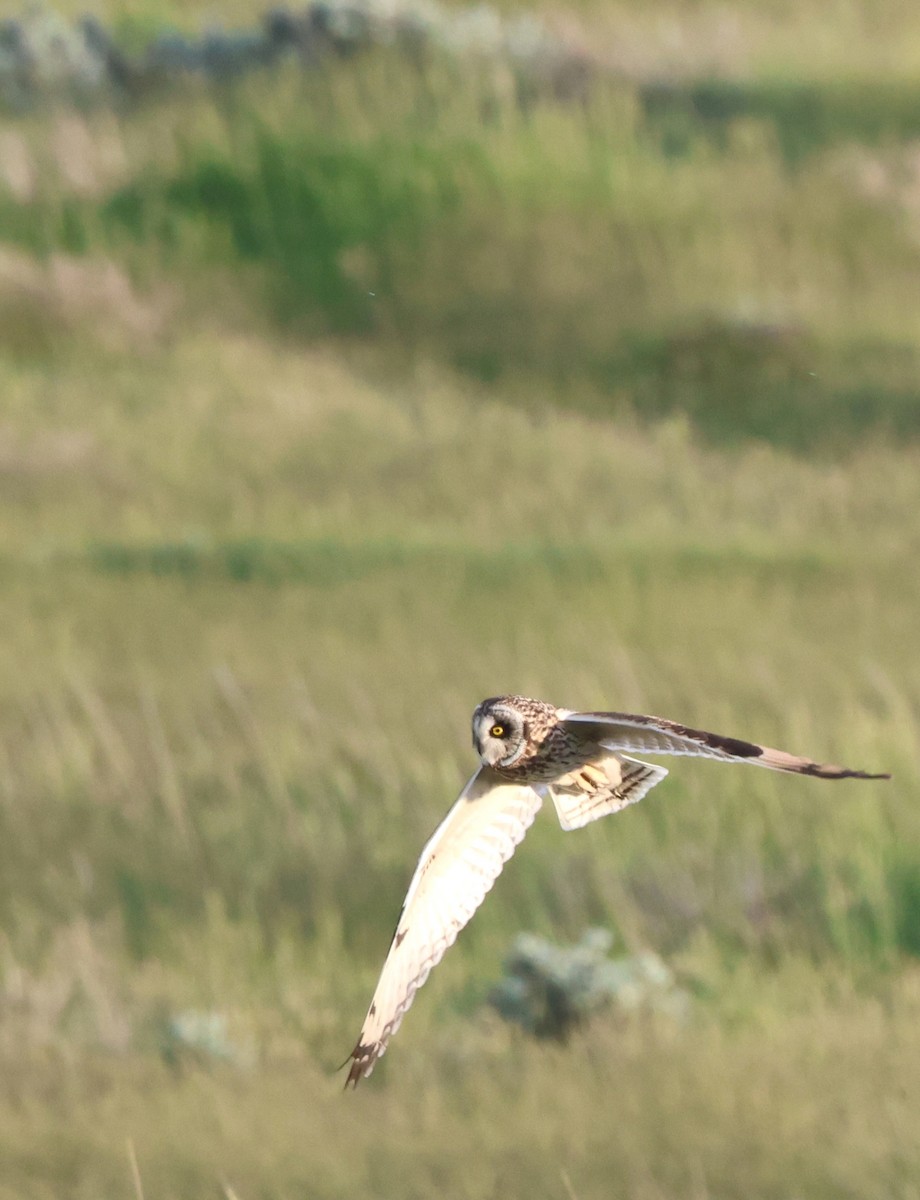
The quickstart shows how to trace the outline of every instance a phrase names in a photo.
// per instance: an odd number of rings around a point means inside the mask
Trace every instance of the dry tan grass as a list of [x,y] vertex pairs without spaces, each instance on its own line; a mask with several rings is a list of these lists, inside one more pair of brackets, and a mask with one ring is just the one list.
[[56,341],[74,336],[98,342],[103,348],[142,352],[163,334],[174,300],[171,289],[161,285],[148,295],[140,295],[123,267],[108,259],[92,260],[56,252],[43,261],[9,246],[0,246],[0,319],[3,323],[3,342],[9,349],[31,352],[37,348],[48,349]]
[[[909,1200],[916,1168],[917,984],[906,979],[883,1003],[851,997],[844,1008],[818,1001],[772,1025],[727,1031],[709,1025],[680,1033],[660,1027],[596,1028],[564,1050],[531,1048],[507,1038],[461,1037],[451,1021],[403,1055],[403,1083],[343,1098],[335,1080],[303,1060],[269,1061],[255,1075],[231,1070],[170,1072],[154,1064],[79,1057],[63,1061],[5,1061],[6,1088],[19,1096],[17,1106],[4,1106],[2,1147],[7,1168],[0,1195],[17,1195],[13,1182],[27,1178],[30,1197],[81,1197],[130,1188],[133,1174],[148,1195],[175,1196],[230,1189],[237,1195],[292,1195],[305,1188],[317,1198],[369,1193],[420,1198],[439,1191],[466,1197],[604,1197],[615,1193],[634,1200],[779,1195],[791,1190],[821,1198],[875,1195]],[[40,1135],[29,1113],[45,1111],[48,1123]],[[124,1150],[133,1145],[136,1174]],[[802,980],[787,979],[800,998]]]
[[[646,421],[590,390],[574,396],[523,370],[491,386],[463,381],[437,362],[437,326],[457,293],[487,333],[514,317],[520,341],[604,343],[606,314],[641,308],[667,319],[748,298],[840,339],[916,338],[911,234],[889,220],[911,191],[909,163],[874,190],[845,154],[819,154],[788,172],[759,124],[733,130],[730,148],[670,159],[635,136],[627,96],[610,97],[613,133],[600,154],[589,132],[604,110],[503,119],[476,132],[514,202],[477,195],[404,277],[430,318],[431,358],[391,348],[278,337],[254,311],[256,272],[227,261],[221,233],[174,243],[176,279],[157,245],[108,243],[90,177],[51,152],[54,131],[27,124],[6,173],[16,219],[30,213],[33,161],[46,214],[86,193],[91,254],[38,261],[12,251],[1,260],[0,485],[0,1198],[389,1196],[624,1197],[636,1200],[916,1199],[920,885],[918,805],[920,450],[881,431],[819,443],[806,425],[795,454],[762,440],[717,448],[682,414]],[[346,1099],[334,1070],[352,1043],[417,852],[472,767],[467,719],[480,696],[508,688],[577,706],[649,710],[894,775],[892,784],[835,788],[712,764],[679,764],[649,802],[571,838],[542,819],[416,1005],[369,1086]],[[564,1047],[544,1047],[513,1034],[481,1005],[517,930],[573,939],[594,922],[614,927],[625,948],[656,947],[696,996],[688,1026],[599,1020]],[[205,100],[134,118],[111,180],[191,171],[212,145],[238,167],[252,146]],[[346,70],[329,81],[329,110],[359,148],[375,138],[391,63],[365,79]],[[714,9],[666,10],[675,29],[630,9],[637,42],[648,34],[654,55],[704,54]],[[165,1042],[170,1018],[191,1012],[223,1019],[230,1058]],[[268,126],[314,112],[290,78],[252,103]],[[729,58],[746,38],[781,14],[736,4]],[[444,127],[468,131],[476,96],[458,87]],[[827,41],[840,47],[868,10],[851,5]],[[392,88],[392,107],[409,120],[418,93]],[[498,255],[451,234],[489,231]]]
[[[374,381],[363,357],[194,328],[149,351],[140,377],[131,358],[75,347],[37,370],[6,364],[6,442],[43,469],[0,473],[6,561],[2,577],[6,636],[0,644],[0,911],[3,921],[0,1194],[75,1198],[136,1188],[125,1146],[131,1139],[145,1196],[338,1194],[591,1196],[672,1197],[910,1195],[917,1105],[916,981],[899,948],[912,912],[898,873],[916,842],[916,644],[917,450],[876,444],[812,461],[763,446],[724,452],[700,445],[682,421],[652,427],[530,412],[428,365],[413,379]],[[541,821],[412,1012],[369,1089],[344,1101],[330,1072],[349,1048],[415,855],[471,765],[466,723],[476,699],[509,687],[571,703],[656,710],[828,757],[895,771],[895,783],[856,793],[703,764],[673,771],[668,793],[575,840]],[[543,1050],[476,1013],[513,931],[526,926],[567,938],[593,922],[615,923],[628,945],[661,947],[701,996],[690,1028],[597,1026],[565,1050]],[[240,1064],[161,1066],[156,1046],[164,1016],[187,1010],[223,1013]],[[179,557],[100,560],[91,543],[133,548],[184,545]],[[91,436],[87,457],[48,467],[69,429]],[[276,567],[260,574],[260,547],[274,547]]]

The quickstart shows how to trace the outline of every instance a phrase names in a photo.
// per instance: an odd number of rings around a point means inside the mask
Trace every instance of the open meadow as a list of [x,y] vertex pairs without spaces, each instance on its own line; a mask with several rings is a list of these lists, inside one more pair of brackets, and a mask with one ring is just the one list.
[[[856,106],[843,42],[833,37],[809,78],[790,48],[791,91],[742,57],[743,112],[656,107],[641,82],[601,78],[578,104],[518,95],[508,70],[435,58],[410,70],[391,49],[122,108],[40,109],[0,120],[0,1200],[387,1198],[501,1200],[919,1200],[920,1186],[920,170],[910,108],[914,9],[889,5],[887,24],[855,4],[846,10],[877,70]],[[569,706],[651,712],[858,768],[892,771],[891,782],[837,784],[682,759],[646,802],[572,835],[544,812],[481,910],[422,992],[374,1077],[346,1096],[339,1067],[355,1041],[417,853],[473,768],[468,716],[482,697],[517,690]],[[571,943],[598,924],[615,932],[617,952],[655,950],[691,996],[689,1017],[599,1015],[563,1045],[537,1041],[501,1021],[484,1001],[519,930]],[[788,47],[777,4],[755,16],[770,47]],[[807,33],[830,20],[816,4],[794,18]],[[613,18],[580,5],[578,21],[608,31]],[[748,30],[753,5],[723,5]],[[99,10],[136,23],[138,6]]]

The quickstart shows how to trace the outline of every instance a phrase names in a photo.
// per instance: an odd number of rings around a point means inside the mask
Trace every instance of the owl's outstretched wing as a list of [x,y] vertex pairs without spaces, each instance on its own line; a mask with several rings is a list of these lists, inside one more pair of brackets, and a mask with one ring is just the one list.
[[866,779],[889,779],[889,774],[875,774],[817,762],[763,745],[692,728],[658,717],[631,714],[600,712],[570,712],[562,709],[560,716],[566,727],[586,740],[595,742],[612,751],[699,756],[718,760],[746,762],[775,770],[829,779],[855,778]]
[[384,966],[356,1046],[352,1052],[346,1085],[356,1086],[360,1078],[369,1075],[412,1002],[415,993],[473,915],[533,821],[541,805],[541,797],[530,787],[506,783],[489,767],[482,767],[469,781],[460,796],[427,843],[410,884]]

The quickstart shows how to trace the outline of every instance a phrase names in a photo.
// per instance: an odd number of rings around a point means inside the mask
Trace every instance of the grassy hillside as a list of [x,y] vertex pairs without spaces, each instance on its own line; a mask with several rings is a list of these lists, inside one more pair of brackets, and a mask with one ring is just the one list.
[[[676,93],[611,79],[596,80],[581,103],[556,103],[497,63],[472,73],[443,55],[412,67],[403,56],[384,51],[305,74],[293,68],[223,93],[165,99],[117,121],[110,112],[22,121],[7,130],[7,195],[0,194],[0,218],[10,243],[29,253],[115,258],[145,287],[181,287],[189,308],[266,321],[297,336],[333,333],[373,344],[401,369],[420,355],[446,362],[531,407],[568,407],[608,416],[686,414],[706,436],[728,442],[751,436],[808,449],[841,445],[872,430],[916,438],[918,345],[913,300],[919,263],[914,152],[916,97],[908,85],[863,91],[834,87],[691,85]],[[59,315],[78,325],[79,306],[31,281],[16,267],[2,339],[16,355],[41,354],[60,338]],[[129,333],[148,337],[164,301],[136,311]]]
[[[897,63],[909,60],[911,9],[892,9],[865,47],[879,85],[862,107],[828,65],[786,89],[752,68],[742,100],[701,78],[666,103],[639,83],[604,84],[583,105],[519,104],[507,72],[472,79],[443,59],[414,74],[388,54],[127,111],[6,118],[0,131],[0,594],[0,1197],[381,1197],[913,1198],[920,1159],[920,826],[918,793],[920,470],[913,137]],[[673,759],[671,778],[641,805],[570,836],[546,813],[419,999],[371,1082],[346,1098],[335,1070],[354,1042],[416,854],[473,767],[467,721],[478,699],[508,689],[574,706],[647,710],[858,767],[892,770],[891,784],[830,783]],[[623,950],[655,949],[694,997],[690,1021],[600,1017],[565,1046],[544,1046],[504,1027],[483,1003],[517,930],[574,940],[592,923],[612,927]],[[790,28],[780,10],[736,6],[736,19]],[[671,14],[679,24],[710,19],[696,7]]]

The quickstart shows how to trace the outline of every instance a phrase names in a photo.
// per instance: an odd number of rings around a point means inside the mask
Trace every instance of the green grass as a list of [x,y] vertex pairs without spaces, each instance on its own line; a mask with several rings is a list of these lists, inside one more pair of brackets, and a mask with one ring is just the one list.
[[[180,279],[191,306],[283,326],[293,337],[330,333],[367,340],[394,360],[396,372],[421,355],[450,364],[530,407],[547,403],[609,416],[685,414],[713,440],[764,439],[808,451],[844,445],[857,436],[917,437],[918,340],[912,300],[918,264],[909,116],[916,106],[908,85],[891,85],[870,99],[840,85],[810,93],[779,85],[710,85],[670,96],[660,112],[640,85],[599,83],[586,106],[541,104],[523,113],[512,101],[501,71],[468,80],[442,58],[417,71],[388,53],[303,76],[292,71],[195,104],[164,102],[129,119],[95,118],[82,129],[86,179],[75,188],[66,152],[49,155],[41,121],[24,135],[39,170],[31,200],[0,199],[6,236],[30,253],[115,257],[143,284]],[[10,311],[1,340],[18,356],[41,355],[60,341],[60,299],[49,308],[39,283],[27,299],[0,300]],[[68,313],[68,326],[82,336],[87,325]]]
[[[494,78],[461,84],[444,61],[414,78],[386,55],[326,71],[63,126],[54,114],[8,125],[36,165],[35,194],[0,193],[0,601],[0,1198],[381,1196],[713,1198],[916,1196],[920,891],[918,577],[917,247],[908,127],[859,121],[843,100],[810,126],[803,92],[759,80],[761,105],[712,122],[698,111],[647,113],[638,85],[601,90],[584,110],[543,105],[520,115]],[[892,770],[892,783],[836,785],[681,759],[647,802],[569,837],[545,813],[415,1005],[372,1081],[347,1099],[335,1069],[354,1042],[416,854],[474,766],[467,721],[478,699],[509,689],[576,706],[646,710],[858,767]],[[516,931],[574,940],[591,923],[612,927],[624,947],[661,952],[696,999],[688,1026],[599,1019],[564,1048],[540,1046],[502,1026],[482,1003]],[[232,1062],[162,1050],[170,1018],[189,1011],[224,1016]],[[83,181],[69,173],[68,138],[85,149]],[[799,113],[803,145],[787,152]]]
[[[442,1189],[463,1197],[517,1196],[601,1198],[615,1192],[637,1197],[784,1195],[794,1186],[815,1197],[911,1196],[917,1165],[911,1142],[917,1099],[916,980],[878,1001],[847,994],[849,1016],[842,1020],[838,1006],[817,1004],[769,1025],[730,1033],[708,1024],[677,1038],[666,1028],[597,1030],[564,1050],[529,1045],[486,1023],[472,1033],[448,1024],[449,1047],[434,1032],[403,1054],[401,1082],[344,1100],[314,1068],[293,1056],[283,1036],[265,1053],[259,1072],[245,1076],[222,1070],[174,1075],[153,1063],[119,1067],[110,1060],[94,1065],[32,1063],[19,1112],[5,1117],[2,1137],[7,1180],[28,1177],[30,1197],[59,1196],[61,1178],[72,1179],[67,1195],[131,1194],[131,1148],[147,1195],[389,1195],[422,1198]],[[38,1140],[27,1113],[36,1100],[53,1120],[54,1143]],[[97,1165],[91,1177],[83,1166],[90,1156]]]
[[[188,329],[144,358],[72,346],[41,365],[7,364],[8,418],[22,434],[2,473],[4,637],[0,675],[0,917],[4,931],[4,1184],[12,1194],[85,1196],[130,1188],[129,1138],[148,1196],[320,1194],[604,1195],[613,1178],[628,1196],[777,1196],[794,1183],[812,1195],[908,1194],[915,1163],[917,845],[916,503],[917,449],[878,443],[814,461],[768,446],[710,448],[677,420],[644,427],[569,412],[551,420],[431,368],[414,379],[370,380],[358,356],[268,338]],[[508,687],[587,707],[607,704],[656,711],[848,763],[894,770],[892,784],[834,785],[686,762],[646,804],[570,838],[542,819],[418,1002],[365,1094],[343,1098],[333,1070],[353,1041],[416,853],[472,766],[466,722],[478,698]],[[565,939],[600,921],[631,946],[660,949],[699,998],[690,1027],[598,1025],[564,1051],[548,1051],[501,1028],[480,1006],[514,931],[525,927]],[[191,1008],[223,1012],[240,1065],[161,1065],[156,1045],[163,1015]],[[62,429],[84,449],[60,470]]]

